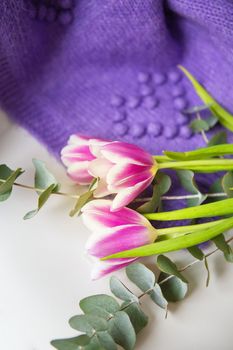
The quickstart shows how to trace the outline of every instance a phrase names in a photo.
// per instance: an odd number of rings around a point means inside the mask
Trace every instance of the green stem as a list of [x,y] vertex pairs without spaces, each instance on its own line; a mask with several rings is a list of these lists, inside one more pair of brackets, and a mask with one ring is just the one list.
[[206,160],[174,161],[166,162],[157,164],[158,169],[176,169],[191,170],[199,172],[209,172],[224,171],[233,170],[233,160],[231,159],[206,159]]
[[143,214],[147,219],[152,220],[166,221],[173,220],[195,219],[197,218],[210,217],[228,215],[233,214],[233,198],[228,198],[230,199],[225,199],[220,201],[193,207],[186,208],[172,211],[165,212],[151,213]]

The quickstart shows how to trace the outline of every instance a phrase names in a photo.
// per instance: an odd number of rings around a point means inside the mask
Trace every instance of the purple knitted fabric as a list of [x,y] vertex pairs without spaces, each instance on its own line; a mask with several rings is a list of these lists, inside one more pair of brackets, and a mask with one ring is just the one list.
[[53,154],[58,155],[61,148],[66,142],[70,134],[77,132],[92,136],[123,140],[135,143],[154,153],[160,153],[163,149],[182,150],[202,146],[203,142],[200,135],[193,136],[188,127],[189,117],[180,113],[184,108],[201,103],[196,97],[190,84],[175,67],[180,63],[198,78],[220,103],[233,112],[232,86],[233,82],[233,0],[73,0],[0,0],[0,100],[2,108],[6,110],[11,117],[27,129],[49,148]]

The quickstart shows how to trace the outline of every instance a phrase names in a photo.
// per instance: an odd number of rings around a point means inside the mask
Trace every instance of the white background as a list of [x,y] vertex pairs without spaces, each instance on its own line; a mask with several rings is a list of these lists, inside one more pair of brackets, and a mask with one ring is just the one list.
[[[0,204],[0,350],[51,350],[50,339],[73,336],[77,333],[68,326],[68,319],[79,312],[78,303],[81,298],[94,293],[109,293],[108,278],[93,282],[90,279],[91,264],[83,252],[86,239],[89,234],[79,218],[70,218],[68,213],[73,204],[73,199],[53,196],[37,216],[25,222],[22,218],[27,211],[36,208],[37,195],[32,191],[15,188],[12,197],[7,201]],[[226,263],[219,252],[209,259],[211,274],[210,286],[206,289],[205,284],[206,273],[202,264],[197,264],[185,274],[190,281],[189,292],[186,299],[176,304],[170,304],[168,318],[164,320],[164,313],[146,297],[142,302],[144,311],[149,315],[150,320],[149,324],[138,337],[136,349],[158,350],[233,350],[233,265]],[[10,123],[4,116],[0,114],[0,163],[5,163],[12,168],[21,167],[27,171],[17,181],[27,184],[33,184],[33,166],[30,159],[37,158],[46,161],[49,168],[69,191],[73,190],[62,166],[48,154],[44,147],[22,129]],[[183,252],[172,254],[181,265],[192,260],[190,256]],[[122,272],[116,274],[130,286]],[[153,266],[153,258],[148,261]]]

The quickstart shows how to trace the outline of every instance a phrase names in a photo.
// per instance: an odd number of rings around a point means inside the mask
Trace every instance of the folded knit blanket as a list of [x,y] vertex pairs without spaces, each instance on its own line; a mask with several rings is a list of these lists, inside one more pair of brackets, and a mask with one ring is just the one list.
[[70,134],[77,132],[93,136],[127,141],[135,143],[149,151],[159,154],[163,149],[182,150],[204,145],[200,135],[193,135],[188,126],[190,117],[181,113],[183,109],[200,103],[194,93],[190,84],[177,68],[178,63],[184,65],[207,89],[224,106],[233,112],[232,86],[233,81],[233,0],[64,0],[0,0],[0,105],[12,118],[38,138],[56,157]]

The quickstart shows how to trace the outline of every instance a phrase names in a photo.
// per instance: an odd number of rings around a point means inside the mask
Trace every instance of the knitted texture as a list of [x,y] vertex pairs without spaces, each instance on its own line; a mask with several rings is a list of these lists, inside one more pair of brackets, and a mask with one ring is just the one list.
[[233,0],[75,0],[40,1],[0,0],[0,99],[1,105],[15,121],[26,128],[42,142],[53,154],[57,156],[71,134],[76,132],[98,137],[122,140],[135,143],[153,153],[160,153],[163,149],[182,150],[202,146],[203,142],[200,135],[193,136],[187,126],[191,118],[181,113],[186,107],[201,103],[196,97],[190,84],[176,68],[177,64],[181,64],[197,77],[220,103],[233,112],[232,88],[233,82]]

